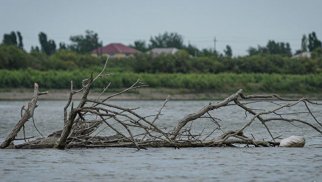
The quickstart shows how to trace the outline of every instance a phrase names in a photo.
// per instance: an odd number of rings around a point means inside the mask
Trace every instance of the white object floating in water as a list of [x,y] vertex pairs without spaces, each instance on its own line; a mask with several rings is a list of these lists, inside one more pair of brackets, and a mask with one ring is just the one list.
[[290,136],[290,137],[283,139],[280,141],[280,145],[278,146],[283,147],[304,147],[305,143],[305,138],[302,136]]

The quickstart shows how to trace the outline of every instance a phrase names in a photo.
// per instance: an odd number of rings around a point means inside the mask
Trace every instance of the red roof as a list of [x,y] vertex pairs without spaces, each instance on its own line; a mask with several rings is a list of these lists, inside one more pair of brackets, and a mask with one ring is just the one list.
[[138,52],[140,52],[135,49],[124,45],[120,43],[112,43],[102,47],[98,48],[94,50],[93,49],[93,53],[104,54],[114,55],[115,54],[133,54]]

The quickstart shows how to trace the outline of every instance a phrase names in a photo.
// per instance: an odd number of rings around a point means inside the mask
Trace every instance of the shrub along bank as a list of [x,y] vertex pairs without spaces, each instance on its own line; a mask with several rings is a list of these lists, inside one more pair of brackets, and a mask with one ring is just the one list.
[[[110,88],[115,88],[115,89],[128,87],[138,79],[145,83],[152,88],[183,88],[192,89],[197,91],[208,90],[212,90],[215,92],[233,92],[242,87],[245,91],[252,92],[266,92],[311,93],[320,92],[322,89],[322,73],[316,74],[294,75],[289,74],[245,73],[238,74],[236,73],[221,73],[215,74],[207,73],[203,74],[199,73],[191,73],[187,74],[175,73],[162,73],[154,74],[148,73],[118,72],[109,76],[105,79],[98,80],[93,87],[98,88],[103,88],[107,83],[112,82]],[[82,79],[89,77],[93,70],[83,70],[61,71],[56,70],[42,71],[30,69],[25,70],[0,70],[0,87],[4,89],[9,88],[32,88],[34,82],[39,83],[40,87],[44,89],[68,89],[70,86],[70,80],[73,80],[75,88],[80,88]]]

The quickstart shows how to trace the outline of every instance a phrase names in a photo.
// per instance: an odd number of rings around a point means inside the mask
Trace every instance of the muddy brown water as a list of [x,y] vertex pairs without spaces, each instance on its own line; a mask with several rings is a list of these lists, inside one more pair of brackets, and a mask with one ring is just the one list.
[[[301,125],[294,126],[283,123],[270,123],[274,135],[281,135],[285,137],[292,135],[304,135],[307,141],[305,148],[185,148],[181,149],[165,148],[151,148],[139,151],[129,148],[83,149],[56,150],[52,149],[32,150],[0,150],[0,181],[134,181],[322,181],[322,136],[312,130]],[[45,135],[61,128],[62,124],[63,101],[40,101],[35,114],[35,122],[40,131]],[[209,101],[169,101],[158,124],[166,129],[174,126],[176,121],[186,114],[196,111],[209,103]],[[0,101],[0,142],[19,119],[20,109],[26,101]],[[224,129],[228,128],[236,129],[251,117],[235,108],[227,108],[214,113],[219,118]],[[139,113],[147,115],[157,112],[163,101],[112,101],[116,104],[132,107],[140,106]],[[254,126],[246,130],[246,134],[252,133],[255,137],[268,139],[267,133],[260,124],[254,124]],[[27,136],[37,136],[37,132],[29,122],[26,128]],[[197,132],[205,127],[211,127],[206,121],[202,121],[195,126]],[[322,111],[322,107],[314,107],[313,111],[321,121],[322,115],[316,111]],[[275,107],[270,104],[256,103],[252,107]],[[305,114],[295,116],[310,121],[310,116]]]

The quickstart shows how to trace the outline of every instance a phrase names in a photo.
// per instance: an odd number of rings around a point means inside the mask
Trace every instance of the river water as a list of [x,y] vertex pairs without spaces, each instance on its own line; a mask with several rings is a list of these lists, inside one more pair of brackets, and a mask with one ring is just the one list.
[[[292,135],[303,135],[306,139],[306,146],[302,148],[186,148],[179,149],[167,148],[151,148],[139,151],[129,148],[83,149],[56,150],[52,149],[32,150],[0,150],[0,181],[134,181],[322,181],[322,136],[313,130],[302,125],[293,126],[285,123],[272,123],[268,125],[275,136],[280,135],[284,137]],[[65,102],[59,101],[40,101],[35,113],[35,122],[39,130],[45,135],[62,128],[63,108]],[[186,114],[196,111],[209,103],[209,101],[170,101],[164,109],[163,114],[160,118],[160,126],[170,127],[174,126],[176,121]],[[4,138],[19,119],[20,108],[27,101],[0,101],[0,142]],[[237,129],[243,125],[250,117],[240,110],[230,107],[216,112],[223,128]],[[156,113],[163,101],[112,101],[116,104],[131,107],[140,107],[139,113],[146,115]],[[246,131],[246,135],[251,133],[257,138],[270,139],[266,131],[261,125],[256,123]],[[26,126],[27,136],[39,136],[30,121]],[[321,121],[322,115],[317,111],[322,111],[322,107],[312,107],[312,112],[316,113],[317,118]],[[196,125],[196,131],[208,126],[206,122],[201,122]],[[252,107],[261,107],[268,108],[273,106],[269,104],[257,103]],[[295,116],[308,121],[313,120],[306,114]]]

